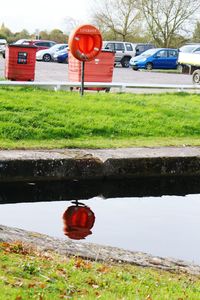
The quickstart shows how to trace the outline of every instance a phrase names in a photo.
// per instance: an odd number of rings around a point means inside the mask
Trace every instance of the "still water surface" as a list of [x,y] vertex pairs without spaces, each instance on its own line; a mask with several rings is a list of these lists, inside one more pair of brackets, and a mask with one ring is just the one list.
[[[200,264],[200,239],[199,235],[200,225],[200,194],[195,195],[179,196],[172,196],[133,198],[118,198],[104,199],[97,197],[87,200],[80,201],[91,208],[95,216],[95,223],[91,230],[92,234],[88,235],[82,242],[90,242],[105,245],[115,246],[130,250],[145,252],[164,257],[172,257],[189,261]],[[63,233],[63,214],[69,206],[74,205],[69,201],[54,201],[50,202],[22,203],[0,205],[0,224],[11,226],[47,234],[58,238],[70,239]]]

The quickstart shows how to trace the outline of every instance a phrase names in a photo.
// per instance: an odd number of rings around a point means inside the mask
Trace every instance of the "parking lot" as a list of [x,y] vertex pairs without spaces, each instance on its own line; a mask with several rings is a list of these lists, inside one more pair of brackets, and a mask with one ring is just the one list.
[[[147,72],[145,71],[134,71],[130,68],[115,67],[113,77],[113,82],[119,82],[139,84],[192,84],[192,76],[188,75],[163,73],[152,71]],[[42,62],[36,62],[36,68],[35,81],[43,81],[47,82],[56,81],[68,81],[68,65],[64,64],[49,62],[50,63]],[[4,77],[4,70],[5,60],[2,58],[0,58],[0,78]]]

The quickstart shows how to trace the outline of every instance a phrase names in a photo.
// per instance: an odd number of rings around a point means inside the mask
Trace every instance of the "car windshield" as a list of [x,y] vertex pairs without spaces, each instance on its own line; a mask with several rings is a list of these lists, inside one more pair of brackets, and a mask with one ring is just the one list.
[[16,40],[15,44],[21,44],[27,41],[23,39],[21,39],[17,41]]
[[5,39],[0,39],[0,45],[5,45],[7,42]]
[[58,51],[56,52],[60,53],[68,53],[68,49],[66,48]]
[[197,48],[197,45],[186,45],[188,46],[184,46],[179,49],[181,53],[182,52],[189,53],[193,52],[193,50]]
[[156,53],[158,50],[156,49],[150,49],[146,51],[141,54],[140,56],[145,57],[149,57]]
[[55,50],[60,48],[62,44],[57,44],[55,45],[54,45],[49,49],[54,50]]

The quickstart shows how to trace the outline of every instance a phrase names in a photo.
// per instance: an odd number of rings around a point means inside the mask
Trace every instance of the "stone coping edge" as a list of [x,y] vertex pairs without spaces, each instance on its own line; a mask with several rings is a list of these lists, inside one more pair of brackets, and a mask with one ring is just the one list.
[[35,247],[41,251],[54,251],[60,255],[71,256],[78,256],[89,260],[111,262],[126,263],[135,265],[143,267],[148,267],[160,269],[173,272],[182,272],[194,275],[200,275],[200,266],[196,265],[180,260],[169,258],[163,258],[155,256],[140,252],[127,251],[122,249],[108,246],[103,246],[95,244],[89,243],[85,243],[75,242],[68,239],[61,239],[55,238],[45,235],[16,228],[9,227],[0,225],[0,242],[12,242],[19,241],[31,245]]
[[178,148],[164,148],[140,148],[96,150],[67,150],[35,151],[0,151],[0,181],[25,181],[58,180],[72,180],[91,179],[114,178],[131,178],[165,176],[200,176],[200,148],[196,147]]

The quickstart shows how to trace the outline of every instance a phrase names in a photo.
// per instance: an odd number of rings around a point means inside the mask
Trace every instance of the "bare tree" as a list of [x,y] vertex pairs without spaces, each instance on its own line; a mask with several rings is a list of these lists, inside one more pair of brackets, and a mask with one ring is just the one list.
[[64,20],[66,29],[65,30],[68,35],[69,35],[72,30],[73,30],[82,23],[82,21],[77,19],[75,19],[69,16],[66,16]]
[[193,34],[193,40],[196,42],[200,42],[200,23],[199,20],[196,24]]
[[141,9],[144,15],[150,33],[156,44],[163,47],[169,47],[172,43],[176,36],[184,33],[189,32],[189,23],[194,17],[195,13],[199,10],[200,6],[200,0],[141,0]]
[[139,28],[138,24],[139,18],[139,11],[137,8],[137,0],[105,0],[101,1],[98,1],[102,3],[97,4],[93,10],[93,19],[96,24],[103,33],[107,32],[108,33],[114,37],[112,38],[125,41],[130,39],[137,30],[135,30]]

